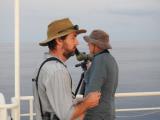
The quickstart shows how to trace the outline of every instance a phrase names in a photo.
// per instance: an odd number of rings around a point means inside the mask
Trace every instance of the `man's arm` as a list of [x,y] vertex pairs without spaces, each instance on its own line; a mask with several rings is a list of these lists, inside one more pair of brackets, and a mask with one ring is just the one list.
[[101,93],[100,95],[100,92],[92,92],[90,93],[79,103],[74,106],[74,110],[70,120],[73,120],[79,117],[85,113],[86,111],[87,110],[98,105]]

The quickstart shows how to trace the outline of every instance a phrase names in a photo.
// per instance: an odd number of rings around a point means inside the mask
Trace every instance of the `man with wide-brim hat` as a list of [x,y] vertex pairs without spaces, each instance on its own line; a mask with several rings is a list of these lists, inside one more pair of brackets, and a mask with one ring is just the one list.
[[[46,55],[45,60],[50,60],[47,62],[45,62],[39,70],[39,74],[35,75],[36,81],[38,81],[36,85],[37,89],[33,88],[34,90],[35,104],[36,116],[37,120],[43,120],[47,118],[54,117],[54,120],[73,120],[78,117],[84,114],[86,110],[97,105],[99,101],[100,96],[100,92],[94,92],[85,97],[79,104],[73,104],[72,91],[71,86],[72,88],[72,82],[71,77],[64,62],[69,59],[72,55],[74,55],[76,48],[78,44],[77,35],[81,33],[85,33],[87,31],[86,30],[78,28],[78,25],[73,25],[69,18],[65,18],[63,19],[57,20],[48,25],[47,39],[39,43],[40,46],[48,46],[49,50],[49,54]],[[51,60],[50,58],[54,58],[54,61],[53,59]],[[39,100],[39,104],[37,104],[38,102]]]
[[87,111],[85,115],[84,120],[114,120],[115,118],[115,104],[114,100],[115,92],[117,87],[118,81],[118,66],[116,61],[112,55],[110,54],[109,49],[111,49],[112,48],[109,42],[109,34],[104,31],[99,29],[96,29],[92,31],[90,35],[86,36],[84,36],[84,40],[88,43],[88,48],[89,46],[90,53],[94,55],[91,65],[87,71],[84,77],[85,85],[85,95],[87,95],[92,92],[96,91],[100,91],[101,93],[100,101],[98,106],[95,107],[88,110]]

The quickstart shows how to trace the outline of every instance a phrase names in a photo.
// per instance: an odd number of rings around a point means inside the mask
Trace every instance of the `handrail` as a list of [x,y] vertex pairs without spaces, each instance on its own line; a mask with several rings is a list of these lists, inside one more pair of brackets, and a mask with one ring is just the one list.
[[151,96],[160,96],[160,92],[131,92],[127,93],[117,93],[116,92],[115,97],[138,97]]
[[136,108],[130,109],[132,108],[128,109],[116,109],[116,112],[123,112],[136,111],[147,111],[156,110],[160,110],[160,107],[152,107],[150,108]]
[[[152,96],[160,96],[160,92],[130,92],[128,93],[116,93],[115,96],[116,98],[131,97],[137,97]],[[33,116],[35,116],[35,113],[33,113],[33,103],[34,97],[32,96],[21,96],[20,99],[22,101],[29,101],[29,113],[24,113],[22,114],[21,112],[20,116],[29,116],[30,118],[30,120],[33,120]],[[116,109],[116,112],[122,112],[137,111],[149,111],[156,110],[160,110],[160,107],[151,107],[149,108],[134,108],[120,109]],[[13,109],[17,107],[18,107],[18,103],[13,103],[15,104],[0,104],[0,109]]]
[[29,100],[29,99],[33,100],[35,98],[32,96],[22,96],[21,95],[20,100]]
[[3,108],[7,109],[10,109],[15,108],[19,105],[16,103],[12,104],[0,104],[0,109],[5,109]]

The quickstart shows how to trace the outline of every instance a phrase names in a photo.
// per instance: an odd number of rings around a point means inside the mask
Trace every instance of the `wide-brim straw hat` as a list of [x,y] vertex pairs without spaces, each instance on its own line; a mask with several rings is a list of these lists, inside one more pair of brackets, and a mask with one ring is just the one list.
[[84,29],[79,29],[78,25],[73,25],[69,18],[66,18],[62,19],[54,21],[48,25],[47,38],[46,40],[40,42],[39,45],[42,46],[46,46],[49,44],[47,43],[55,39],[56,38],[58,38],[66,35],[70,33],[75,32],[78,34],[82,33],[86,33],[86,30]]
[[83,37],[86,42],[89,42],[94,44],[98,47],[102,49],[112,49],[112,48],[109,42],[109,35],[105,32],[102,30],[96,29],[95,31],[94,29],[88,37],[87,35]]

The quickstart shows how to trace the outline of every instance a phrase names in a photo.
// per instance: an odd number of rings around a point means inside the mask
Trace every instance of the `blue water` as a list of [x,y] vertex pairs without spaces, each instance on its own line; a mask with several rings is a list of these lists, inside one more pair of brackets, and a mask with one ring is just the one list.
[[[160,42],[158,41],[112,41],[111,43],[113,48],[111,51],[111,53],[116,59],[119,65],[119,71],[120,69],[119,78],[119,83],[118,87],[117,92],[143,92],[156,91],[160,91],[160,53],[159,55],[160,47]],[[33,75],[33,71],[39,62],[43,58],[43,54],[48,48],[39,47],[36,43],[21,43],[21,57],[20,55],[21,61],[20,73],[21,85],[21,95],[25,96],[26,95],[32,95],[32,89],[31,79]],[[5,93],[6,102],[10,104],[10,98],[14,96],[14,44],[10,42],[0,42],[0,92]],[[126,108],[147,107],[156,107],[160,106],[160,97],[133,97],[129,98],[116,98],[116,108]],[[160,120],[160,111],[151,111],[147,112],[117,112],[117,120]],[[71,73],[73,79],[74,89],[78,83],[82,71],[81,68],[75,68],[74,65],[78,63],[73,56],[67,63],[69,69]],[[82,51],[88,51],[86,45],[80,45],[79,48]],[[26,111],[26,108],[21,108],[25,111]],[[134,117],[135,115],[140,117]],[[125,117],[129,115],[131,117]],[[149,114],[151,115],[144,115]]]

